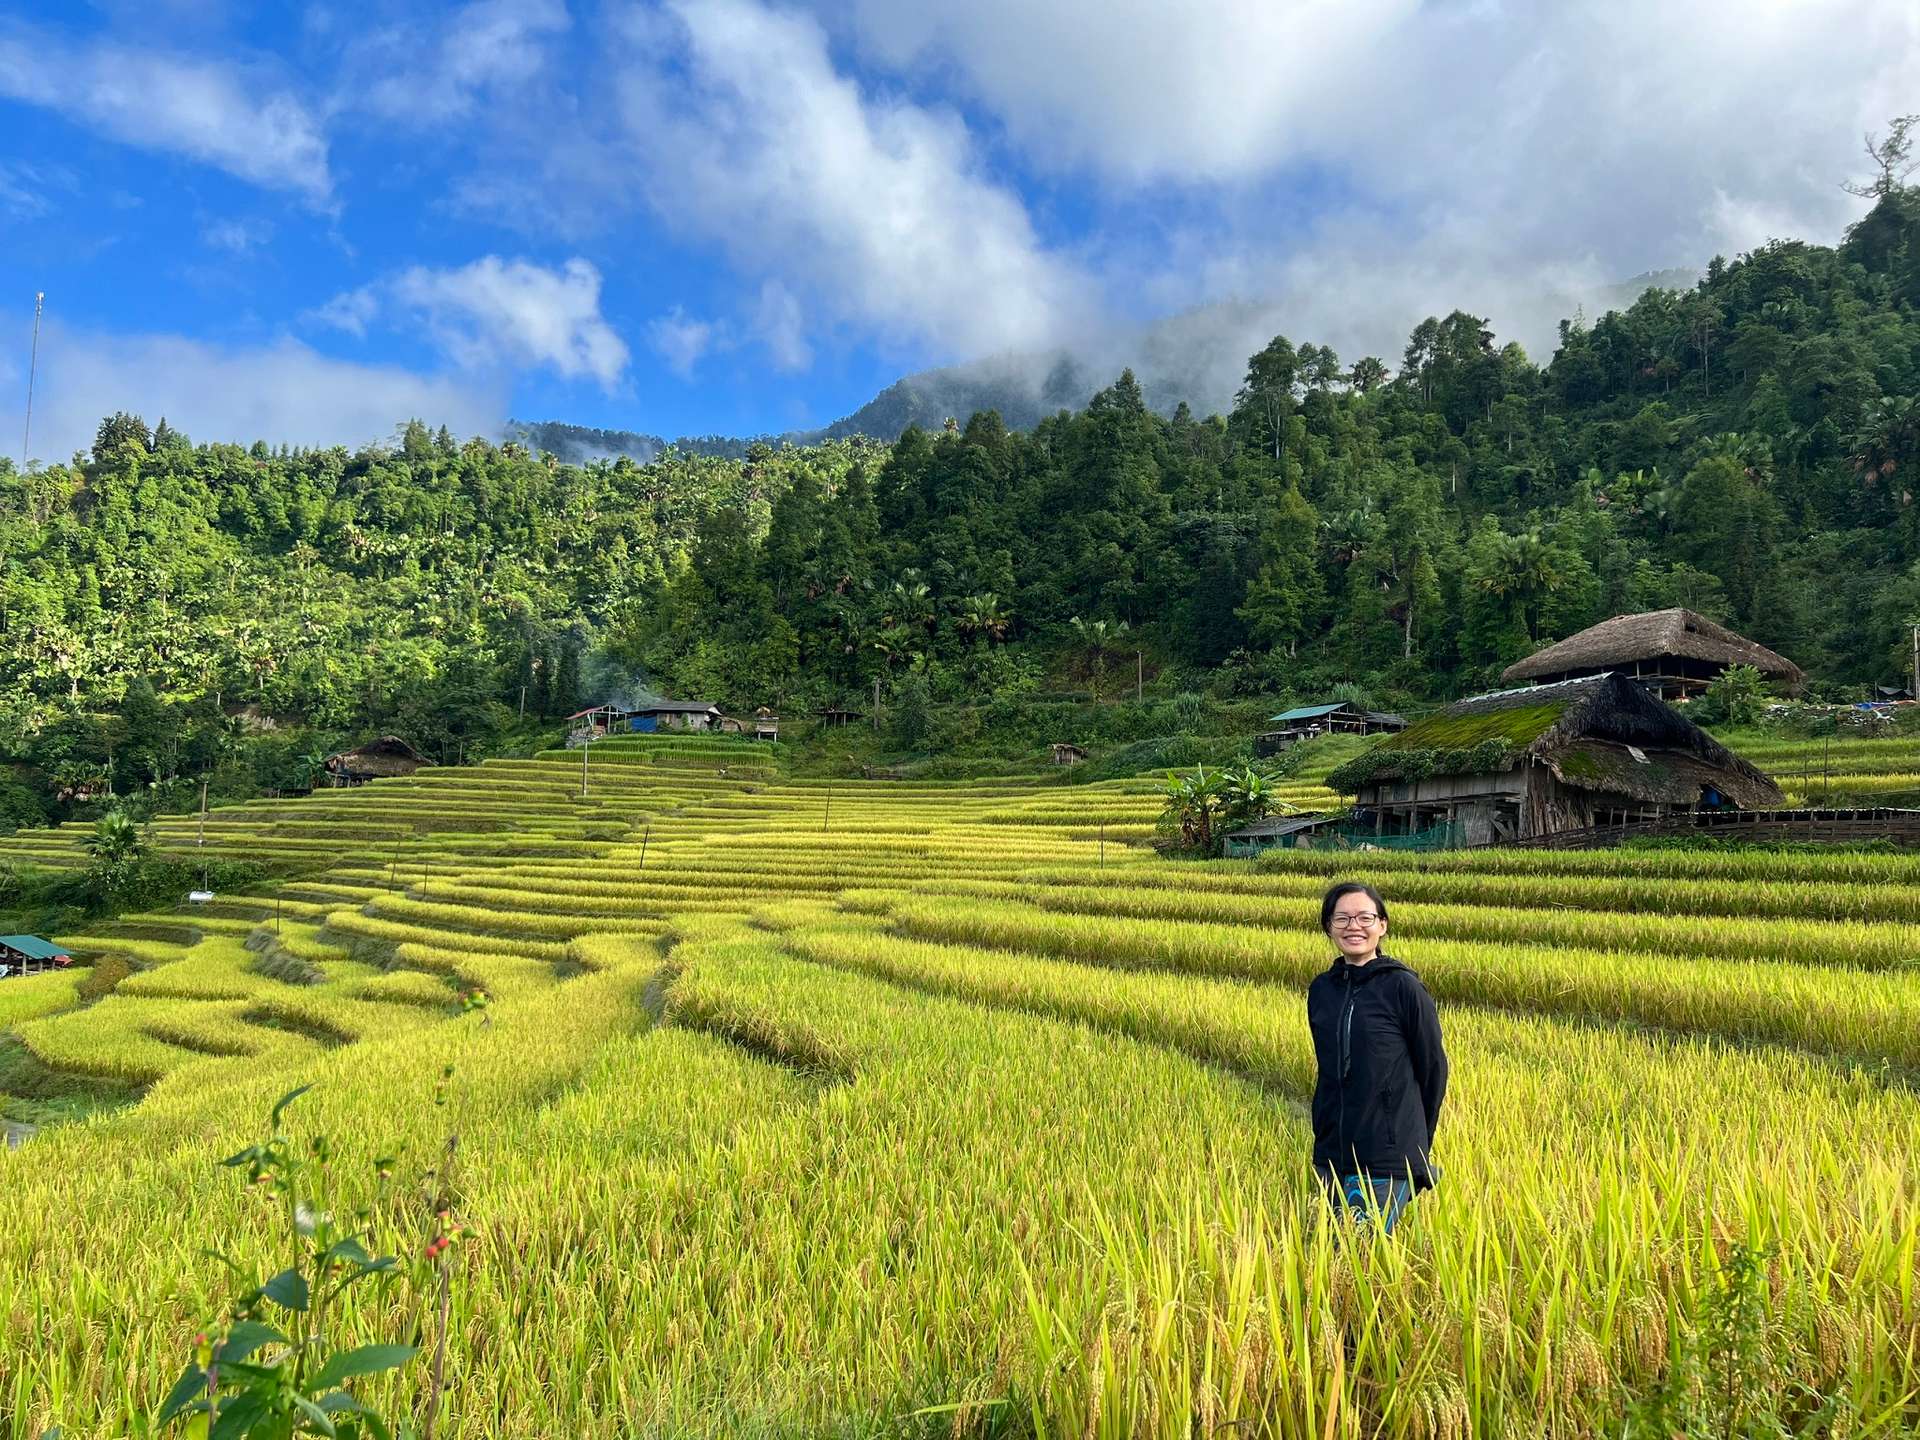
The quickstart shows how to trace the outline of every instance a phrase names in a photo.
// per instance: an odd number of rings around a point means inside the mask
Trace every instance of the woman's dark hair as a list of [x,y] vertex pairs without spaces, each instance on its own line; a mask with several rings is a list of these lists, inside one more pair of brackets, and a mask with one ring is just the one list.
[[1321,909],[1321,921],[1323,932],[1331,934],[1331,924],[1336,905],[1342,897],[1352,894],[1364,894],[1369,900],[1382,921],[1389,920],[1388,905],[1375,886],[1361,882],[1342,882],[1331,887],[1324,896]]

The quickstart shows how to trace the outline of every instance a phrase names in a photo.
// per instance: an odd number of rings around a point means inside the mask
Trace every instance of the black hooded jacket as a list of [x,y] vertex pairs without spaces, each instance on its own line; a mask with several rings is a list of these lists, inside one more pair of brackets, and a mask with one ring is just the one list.
[[1307,995],[1308,1018],[1319,1068],[1312,1106],[1315,1167],[1337,1179],[1358,1170],[1378,1176],[1411,1174],[1415,1191],[1431,1188],[1437,1176],[1429,1158],[1449,1073],[1435,1003],[1412,969],[1382,952],[1362,967],[1348,964],[1342,956],[1311,982]]

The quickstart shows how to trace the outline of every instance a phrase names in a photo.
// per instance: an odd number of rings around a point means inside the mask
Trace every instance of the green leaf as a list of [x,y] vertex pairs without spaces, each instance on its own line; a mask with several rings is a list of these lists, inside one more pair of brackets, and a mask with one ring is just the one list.
[[260,1321],[246,1320],[233,1326],[217,1354],[217,1358],[222,1367],[243,1362],[263,1345],[271,1343],[286,1344],[290,1343],[284,1334],[272,1326]]
[[332,1417],[307,1397],[296,1394],[293,1398],[293,1403],[309,1420],[313,1429],[328,1437],[335,1437],[337,1433]]
[[236,1440],[247,1435],[252,1426],[268,1414],[267,1400],[257,1392],[248,1391],[222,1402],[215,1422],[209,1436],[209,1440]]
[[325,1260],[342,1259],[359,1266],[364,1266],[372,1263],[372,1258],[359,1240],[355,1237],[350,1236],[334,1243],[325,1253]]
[[290,1104],[314,1087],[311,1083],[296,1088],[280,1098],[271,1111],[270,1124],[277,1129],[283,1113]]
[[344,1413],[364,1413],[365,1407],[348,1392],[342,1389],[335,1389],[319,1397],[317,1401],[320,1408],[331,1414]]
[[391,1344],[374,1344],[334,1353],[313,1378],[308,1387],[311,1392],[330,1388],[349,1378],[368,1375],[405,1365],[417,1352],[417,1347]]
[[169,1393],[157,1417],[156,1424],[163,1427],[169,1423],[196,1399],[204,1394],[206,1387],[206,1372],[196,1364],[190,1363],[182,1373]]
[[308,1281],[298,1270],[289,1268],[272,1277],[260,1287],[260,1294],[272,1302],[290,1310],[303,1311],[307,1309],[310,1299]]

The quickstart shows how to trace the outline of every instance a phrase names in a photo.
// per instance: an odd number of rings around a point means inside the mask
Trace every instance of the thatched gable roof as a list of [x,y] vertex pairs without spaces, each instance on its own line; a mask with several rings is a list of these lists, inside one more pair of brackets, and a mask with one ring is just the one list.
[[336,753],[326,758],[325,769],[332,774],[354,778],[376,778],[411,774],[417,768],[430,762],[401,737],[386,735],[354,749]]
[[1768,677],[1797,686],[1805,677],[1800,668],[1791,661],[1688,609],[1673,608],[1614,617],[1559,641],[1507,667],[1501,674],[1504,680],[1521,681],[1578,670],[1617,668],[1669,656],[1727,665],[1752,664]]
[[[1507,769],[1530,758],[1546,763],[1566,785],[1663,803],[1692,804],[1705,784],[1745,808],[1780,806],[1785,800],[1773,780],[1627,676],[1607,674],[1471,697],[1416,721],[1328,775],[1328,785],[1351,794],[1363,785],[1436,775],[1481,773]],[[1638,748],[1647,759],[1636,759],[1629,747]]]

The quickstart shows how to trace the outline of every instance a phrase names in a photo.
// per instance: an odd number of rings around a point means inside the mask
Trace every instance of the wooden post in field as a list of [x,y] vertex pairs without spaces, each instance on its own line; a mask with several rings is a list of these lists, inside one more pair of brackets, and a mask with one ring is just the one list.
[[1104,870],[1104,819],[1099,823],[1099,868]]
[[643,845],[642,852],[637,869],[644,869],[645,860],[650,839],[651,823],[649,820],[643,834]]
[[828,830],[830,823],[831,799],[831,783],[826,788],[825,808],[823,815],[823,833]]
[[583,799],[588,795],[588,754],[591,742],[591,721],[590,719],[588,736],[582,745],[582,778],[581,795]]

